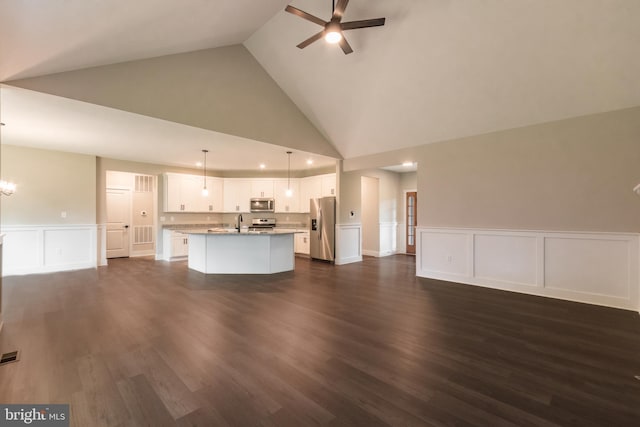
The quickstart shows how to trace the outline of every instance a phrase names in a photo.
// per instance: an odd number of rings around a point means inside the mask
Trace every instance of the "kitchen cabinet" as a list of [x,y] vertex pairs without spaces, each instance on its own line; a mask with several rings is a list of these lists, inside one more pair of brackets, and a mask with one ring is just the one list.
[[206,180],[207,184],[208,196],[201,197],[203,205],[201,211],[206,212],[223,212],[223,179],[214,177],[207,177]]
[[251,198],[274,198],[274,179],[252,179],[251,182]]
[[223,209],[225,213],[246,213],[250,212],[250,204],[252,181],[248,179],[226,178],[224,180]]
[[324,197],[336,196],[336,173],[332,174],[320,175],[321,183],[321,196]]
[[289,183],[287,179],[278,179],[274,181],[275,203],[275,213],[296,213],[300,211],[300,187],[298,179],[290,179],[290,188],[292,192],[291,198],[287,196],[287,190],[289,187]]
[[197,190],[198,184],[196,176],[179,174],[168,173],[164,175],[164,212],[195,212],[199,207],[199,201],[195,196]]
[[170,230],[163,230],[163,259],[169,261],[184,259],[188,256],[188,235],[182,233],[178,231]]
[[202,176],[182,174],[166,173],[164,176],[164,212],[220,212],[222,209],[223,186],[222,179],[213,177],[207,177],[206,180],[209,192],[208,196],[203,196],[202,191],[204,184]]
[[310,253],[309,230],[297,230],[302,232],[297,233],[295,236],[294,249],[295,253],[297,253],[309,255]]
[[293,193],[291,198],[286,196],[287,184],[287,179],[247,178],[226,178],[206,177],[208,196],[202,196],[203,183],[203,176],[172,173],[164,173],[164,197],[163,204],[164,212],[210,213],[214,212],[237,213],[250,213],[250,198],[275,198],[275,213],[309,213],[309,199],[336,195],[336,181],[335,174],[330,174],[290,179],[290,186]]
[[322,182],[320,176],[311,176],[311,177],[300,178],[300,195],[299,202],[300,212],[305,213],[309,213],[310,207],[310,199],[317,198],[321,197],[322,191]]

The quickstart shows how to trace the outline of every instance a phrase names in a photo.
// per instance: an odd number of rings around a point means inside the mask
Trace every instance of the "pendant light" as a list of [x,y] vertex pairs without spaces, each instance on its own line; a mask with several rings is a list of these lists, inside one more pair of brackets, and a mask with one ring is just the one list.
[[287,184],[286,197],[292,197],[293,193],[290,186],[290,160],[292,152],[291,151],[287,151],[288,159],[288,166],[287,173],[288,171]]
[[205,197],[209,195],[209,193],[206,184],[206,158],[208,151],[209,150],[203,149],[202,152],[204,153],[203,172],[203,183],[202,196]]

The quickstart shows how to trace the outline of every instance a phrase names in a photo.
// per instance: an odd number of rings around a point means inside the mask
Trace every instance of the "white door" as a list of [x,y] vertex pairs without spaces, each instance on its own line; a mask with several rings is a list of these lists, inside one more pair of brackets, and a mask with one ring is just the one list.
[[121,189],[107,189],[106,199],[107,217],[106,244],[106,248],[107,258],[129,257],[129,230],[131,210],[131,206],[130,191]]

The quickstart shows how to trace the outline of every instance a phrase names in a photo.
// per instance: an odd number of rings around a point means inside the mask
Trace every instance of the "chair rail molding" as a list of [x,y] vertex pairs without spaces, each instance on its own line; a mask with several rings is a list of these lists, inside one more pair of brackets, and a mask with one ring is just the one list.
[[640,233],[620,233],[524,230],[506,230],[451,228],[417,227],[416,276],[574,301],[640,311]]

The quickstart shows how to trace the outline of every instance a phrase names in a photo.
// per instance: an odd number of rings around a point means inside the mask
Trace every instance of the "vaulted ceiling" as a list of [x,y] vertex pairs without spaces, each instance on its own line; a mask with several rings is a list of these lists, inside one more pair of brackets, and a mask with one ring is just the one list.
[[[318,26],[283,11],[289,0],[181,0],[125,0],[43,2],[36,0],[8,0],[0,2],[0,82],[112,63],[243,43],[296,106],[345,159],[477,134],[640,105],[640,55],[636,54],[640,41],[640,2],[633,0],[526,0],[520,1],[486,0],[481,2],[465,0],[350,0],[344,20],[387,17],[386,26],[346,32],[355,53],[345,56],[338,47],[317,42],[301,51],[294,46],[319,30]],[[330,0],[291,0],[291,4],[326,20],[331,12]]]

